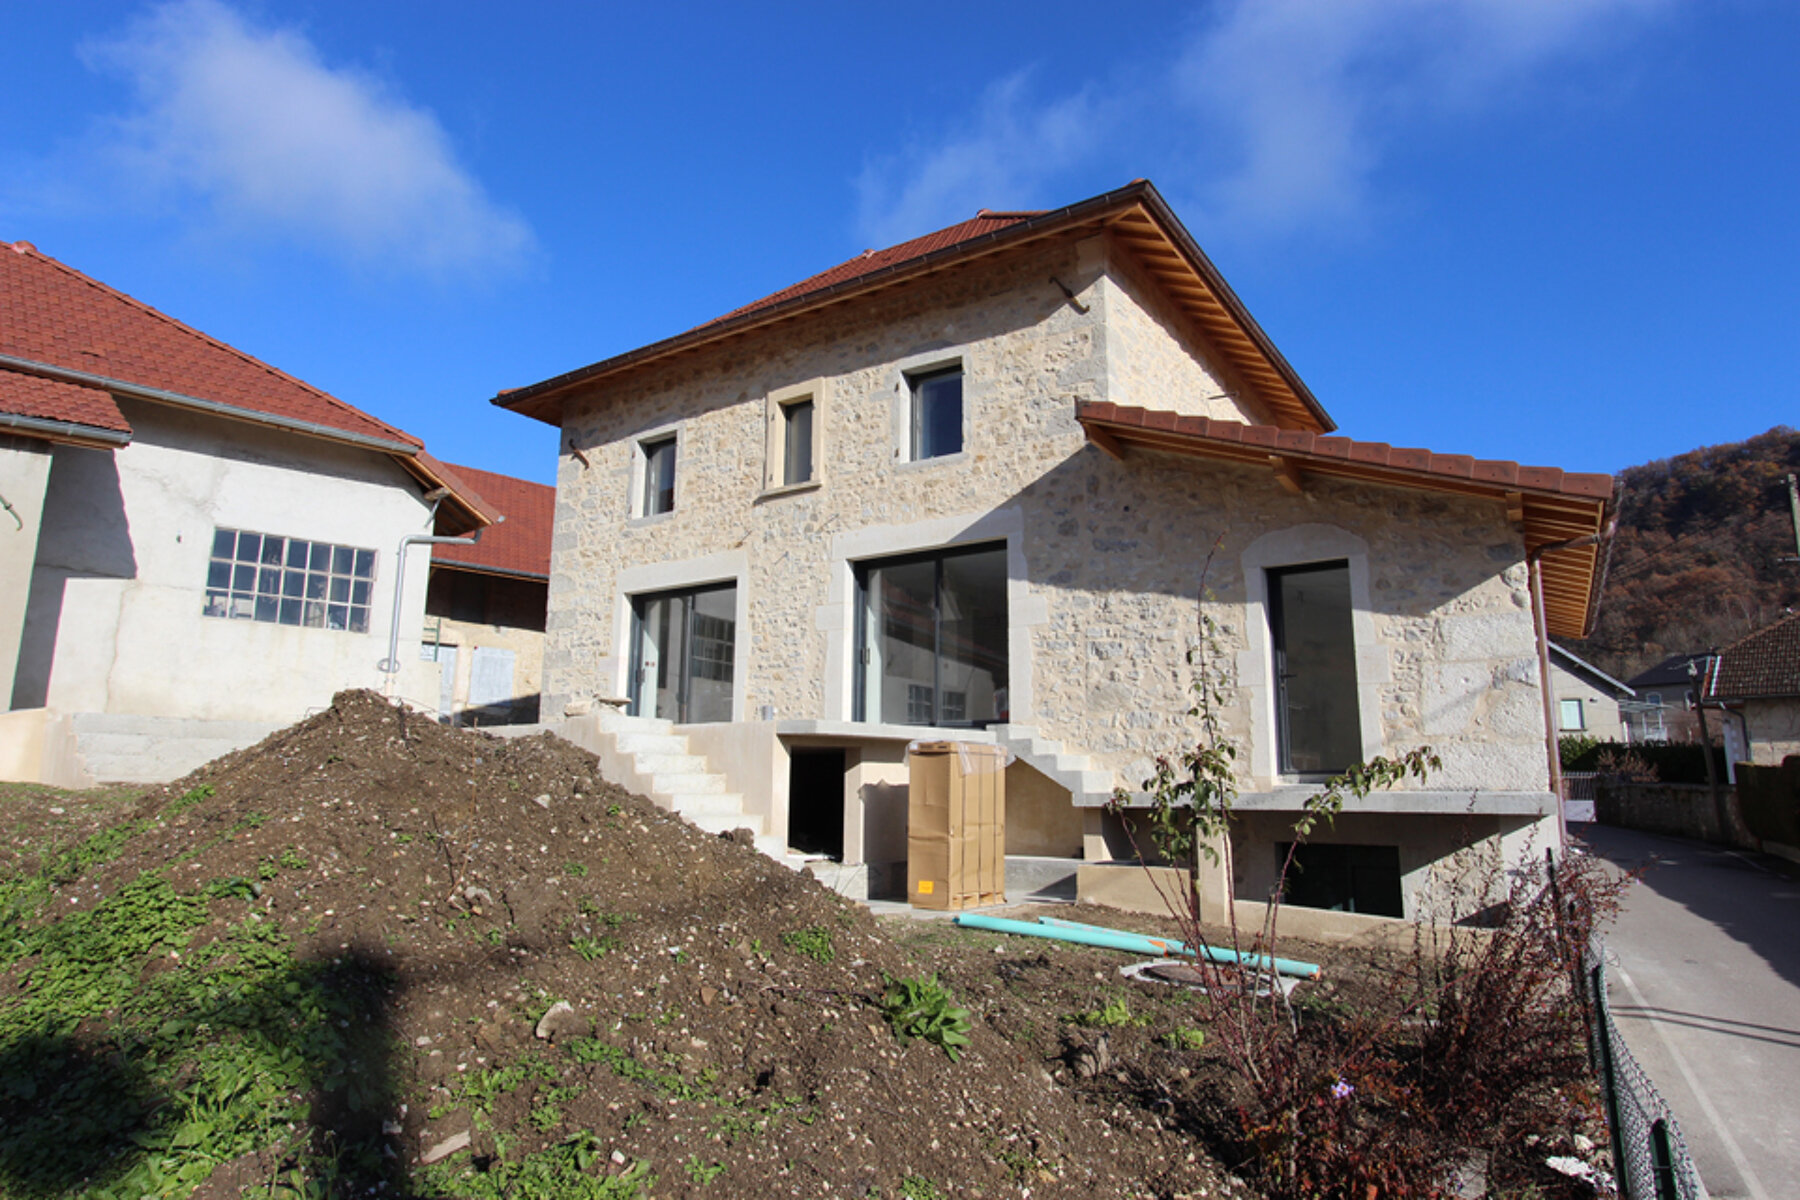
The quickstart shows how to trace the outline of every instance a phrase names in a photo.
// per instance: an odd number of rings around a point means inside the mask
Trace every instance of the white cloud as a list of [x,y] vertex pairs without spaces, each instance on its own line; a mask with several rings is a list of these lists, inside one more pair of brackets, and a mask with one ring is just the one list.
[[979,209],[1026,207],[1046,179],[1080,161],[1093,150],[1108,117],[1085,91],[1040,105],[1030,96],[1030,71],[1020,71],[987,87],[971,119],[935,147],[914,147],[901,154],[866,164],[856,183],[859,199],[859,229],[872,246],[884,247],[975,215]]
[[534,248],[533,234],[520,218],[496,205],[460,163],[439,121],[369,75],[323,63],[316,48],[298,31],[256,29],[218,0],[177,0],[157,8],[119,37],[84,49],[90,65],[123,73],[134,86],[140,107],[114,122],[108,151],[137,185],[209,204],[213,221],[241,234],[289,238],[361,264],[398,266],[440,275],[516,267]]
[[[1207,229],[1268,236],[1358,224],[1385,206],[1379,172],[1405,142],[1541,95],[1553,72],[1613,49],[1650,14],[1669,7],[1674,0],[1218,0],[1195,25],[1171,31],[1168,49],[1148,52],[1140,61],[1109,64],[1113,79],[1130,82],[1101,88],[1093,80],[1063,98],[1035,97],[1023,72],[989,86],[972,114],[937,143],[872,163],[857,182],[862,230],[878,244],[892,243],[973,214],[978,207],[1022,206],[1065,201],[1098,176],[1110,187],[1134,175],[1150,175]],[[1118,178],[1100,173],[1122,163]]]
[[1178,109],[1190,119],[1190,166],[1185,175],[1214,223],[1276,231],[1366,216],[1379,167],[1398,143],[1428,128],[1504,107],[1541,86],[1548,71],[1617,41],[1628,19],[1661,7],[1665,0],[1232,0],[1188,42],[1171,76]]

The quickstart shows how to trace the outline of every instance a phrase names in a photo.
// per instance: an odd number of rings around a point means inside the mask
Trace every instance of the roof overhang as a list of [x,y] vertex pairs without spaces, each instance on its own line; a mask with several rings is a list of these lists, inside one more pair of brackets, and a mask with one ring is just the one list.
[[[1119,460],[1129,451],[1151,451],[1253,466],[1270,471],[1285,489],[1302,492],[1310,476],[1490,499],[1505,506],[1507,517],[1522,533],[1527,554],[1560,543],[1600,535],[1607,527],[1613,486],[1610,475],[1566,473],[1556,468],[1522,466],[1511,461],[1483,460],[1297,431],[1091,402],[1077,402],[1077,416],[1092,444]],[[1557,636],[1580,638],[1590,630],[1597,600],[1600,545],[1593,543],[1543,552],[1540,560],[1548,631]]]
[[16,414],[0,413],[0,432],[46,442],[71,445],[85,448],[110,450],[129,444],[132,433],[85,425],[75,422],[46,419]]
[[727,317],[580,369],[494,396],[491,403],[560,427],[563,403],[573,391],[634,369],[916,281],[923,277],[1050,239],[1077,238],[1105,232],[1136,259],[1283,428],[1329,433],[1335,423],[1266,335],[1153,186],[1142,179],[1127,186],[851,279]]
[[[364,435],[305,420],[283,417],[218,401],[160,389],[0,353],[0,367],[45,379],[98,390],[113,395],[161,404],[388,454],[429,490],[441,487],[449,489],[436,521],[438,534],[460,535],[496,522],[501,516],[453,472],[413,442]],[[56,440],[110,450],[129,443],[130,434],[0,413],[0,429],[14,429],[22,435],[32,435],[30,425],[68,427]]]

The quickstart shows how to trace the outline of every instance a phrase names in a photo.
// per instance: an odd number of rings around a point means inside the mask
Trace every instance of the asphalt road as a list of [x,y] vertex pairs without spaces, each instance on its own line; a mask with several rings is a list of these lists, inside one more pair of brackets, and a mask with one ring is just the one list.
[[1672,1108],[1703,1181],[1713,1200],[1779,1200],[1800,1196],[1800,869],[1792,864],[1692,842],[1589,824],[1573,828],[1592,852],[1623,869],[1643,871],[1607,941],[1615,963],[1609,988],[1617,1022],[1632,1051]]

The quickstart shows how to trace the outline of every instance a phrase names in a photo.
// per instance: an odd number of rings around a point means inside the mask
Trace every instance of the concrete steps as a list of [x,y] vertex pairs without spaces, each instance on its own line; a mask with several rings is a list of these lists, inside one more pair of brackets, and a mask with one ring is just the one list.
[[1068,751],[1061,743],[1042,737],[1034,726],[1002,725],[993,728],[997,741],[1021,760],[1069,791],[1072,803],[1077,807],[1100,807],[1110,801],[1117,782],[1113,771],[1097,766],[1089,756]]
[[672,722],[607,711],[599,715],[597,744],[582,743],[597,754],[605,778],[651,799],[659,806],[679,814],[707,833],[724,834],[743,827],[751,830],[757,850],[789,866],[785,838],[770,832],[762,815],[745,812],[743,795],[731,791],[725,776],[713,770],[705,756],[691,753],[687,737],[676,732]]

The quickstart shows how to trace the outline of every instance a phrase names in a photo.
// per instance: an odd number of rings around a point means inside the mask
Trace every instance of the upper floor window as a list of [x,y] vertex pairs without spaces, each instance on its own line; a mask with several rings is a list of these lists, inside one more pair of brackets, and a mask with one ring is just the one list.
[[638,456],[640,468],[638,516],[653,516],[673,511],[675,496],[675,473],[677,438],[673,433],[638,442]]
[[1270,616],[1274,649],[1281,772],[1297,774],[1336,773],[1362,759],[1349,566],[1339,561],[1269,571]]
[[963,370],[960,365],[907,376],[910,393],[910,458],[916,461],[956,454],[963,450]]
[[815,405],[811,396],[805,396],[780,405],[783,445],[783,467],[781,482],[783,486],[792,486],[813,481],[814,473],[813,439],[814,435]]
[[376,551],[301,539],[221,528],[216,530],[209,566],[204,615],[294,626],[368,632]]

